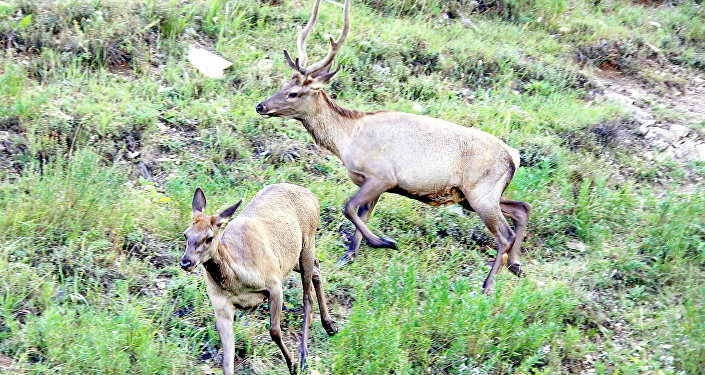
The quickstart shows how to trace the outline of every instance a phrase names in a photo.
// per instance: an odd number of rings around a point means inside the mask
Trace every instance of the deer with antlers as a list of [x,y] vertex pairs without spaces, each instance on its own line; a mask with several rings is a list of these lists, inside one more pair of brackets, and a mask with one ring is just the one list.
[[[293,118],[300,121],[318,145],[327,149],[339,158],[347,169],[349,177],[360,188],[345,204],[344,213],[357,229],[342,260],[354,258],[358,250],[363,236],[371,247],[397,248],[392,239],[374,234],[366,225],[381,194],[391,192],[437,206],[459,203],[465,209],[476,212],[497,240],[497,254],[482,289],[486,294],[492,289],[495,274],[506,264],[513,274],[520,277],[524,275],[519,259],[520,251],[531,209],[530,205],[524,202],[506,199],[501,196],[512,179],[520,161],[519,153],[494,136],[482,131],[457,125],[437,118],[391,111],[363,112],[339,106],[322,90],[341,68],[331,71],[334,59],[346,39],[350,26],[350,0],[344,2],[344,21],[341,35],[336,41],[330,36],[330,50],[322,60],[307,66],[308,60],[305,42],[316,22],[321,0],[315,0],[310,18],[305,28],[299,30],[297,40],[298,58],[294,61],[285,49],[284,54],[287,62],[294,71],[292,80],[278,92],[256,106],[256,110],[260,115]],[[508,224],[504,214],[514,221],[514,229]]]

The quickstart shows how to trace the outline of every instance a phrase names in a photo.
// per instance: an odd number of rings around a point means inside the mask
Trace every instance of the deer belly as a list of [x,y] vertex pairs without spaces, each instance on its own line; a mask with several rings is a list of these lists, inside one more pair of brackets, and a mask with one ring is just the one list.
[[459,202],[465,199],[464,195],[460,189],[456,187],[451,187],[433,192],[418,192],[410,191],[397,187],[389,191],[394,193],[426,203],[432,206],[448,206]]
[[231,301],[236,308],[244,310],[255,308],[259,306],[263,303],[266,298],[265,294],[261,292],[248,292],[239,294],[231,297]]

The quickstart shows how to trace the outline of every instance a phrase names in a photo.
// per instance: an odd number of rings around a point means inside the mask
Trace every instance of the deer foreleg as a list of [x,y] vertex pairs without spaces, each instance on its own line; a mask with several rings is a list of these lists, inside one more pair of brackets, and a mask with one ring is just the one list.
[[358,209],[369,202],[377,201],[381,194],[393,187],[389,184],[379,180],[373,179],[367,179],[362,185],[356,194],[349,199],[345,206],[344,212],[346,217],[355,225],[356,229],[368,242],[370,246],[380,248],[392,248],[396,249],[396,243],[390,238],[377,236],[370,231],[365,222],[358,214]]
[[215,306],[216,324],[216,328],[219,335],[223,352],[223,361],[222,366],[224,375],[234,375],[234,340],[233,325],[235,309],[233,305],[229,303],[224,303],[219,306]]
[[[348,249],[346,253],[337,262],[339,265],[344,263],[349,260],[351,260],[355,257],[360,246],[361,241],[363,237],[362,232],[356,228]],[[358,211],[358,215],[360,219],[367,223],[378,200],[379,199],[375,199],[368,202],[359,207]]]

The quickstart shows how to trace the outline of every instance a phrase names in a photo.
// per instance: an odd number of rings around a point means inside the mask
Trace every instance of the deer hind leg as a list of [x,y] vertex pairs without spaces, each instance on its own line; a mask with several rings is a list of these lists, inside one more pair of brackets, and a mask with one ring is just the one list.
[[303,295],[303,313],[302,334],[300,346],[299,350],[300,354],[300,370],[302,374],[306,367],[306,359],[308,352],[308,332],[312,325],[312,307],[313,303],[312,290],[312,281],[314,272],[315,252],[315,240],[313,236],[304,240],[302,251],[300,256],[299,265],[301,272]]
[[356,228],[368,242],[369,245],[376,248],[391,248],[396,249],[396,243],[390,238],[377,236],[370,231],[366,224],[358,214],[358,209],[369,202],[378,200],[381,194],[393,187],[388,183],[377,179],[369,178],[362,185],[356,194],[351,197],[345,205],[344,214],[354,224]]
[[317,259],[314,262],[314,267],[312,279],[316,294],[320,312],[322,324],[328,335],[331,336],[337,333],[338,329],[335,324],[328,311],[326,300],[322,284],[322,277],[320,271],[320,265]]
[[292,359],[291,355],[284,344],[282,339],[280,322],[282,309],[283,297],[283,292],[281,282],[272,286],[268,289],[269,298],[268,302],[270,311],[270,336],[280,349],[283,355],[291,375],[295,375],[297,372],[296,366]]
[[521,254],[521,245],[523,241],[528,221],[531,211],[531,206],[525,202],[511,200],[502,198],[500,201],[500,206],[503,213],[514,221],[516,238],[509,252],[508,269],[515,275],[519,277],[524,277],[525,273],[522,268],[519,258]]
[[495,237],[497,242],[497,254],[489,274],[483,285],[483,293],[487,294],[490,293],[494,284],[494,277],[507,260],[507,255],[515,240],[515,234],[502,213],[500,206],[501,191],[494,193],[492,188],[498,184],[489,184],[477,187],[471,191],[462,191],[466,194],[467,204],[478,214],[485,225]]
[[[354,234],[347,251],[337,262],[338,265],[342,265],[348,261],[354,259],[360,246],[363,236],[361,231],[356,228]],[[363,222],[367,223],[378,200],[378,198],[366,203],[359,207],[358,211],[358,215]]]
[[300,367],[302,374],[306,367],[306,359],[308,352],[308,347],[307,343],[308,339],[308,333],[309,329],[312,324],[312,306],[313,302],[311,286],[312,286],[312,270],[302,271],[303,304],[303,313],[302,334],[300,346],[299,350],[300,354]]

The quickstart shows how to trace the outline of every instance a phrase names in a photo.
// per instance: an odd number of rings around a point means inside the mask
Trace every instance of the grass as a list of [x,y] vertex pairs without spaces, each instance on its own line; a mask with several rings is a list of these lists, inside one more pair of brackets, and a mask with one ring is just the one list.
[[[328,90],[345,106],[367,110],[390,109],[430,115],[493,133],[521,151],[522,165],[505,195],[533,204],[524,257],[529,278],[519,280],[505,271],[498,276],[497,292],[489,297],[478,294],[495,244],[477,217],[455,207],[433,208],[398,196],[384,195],[370,223],[371,229],[397,239],[399,251],[363,247],[357,261],[344,268],[333,267],[354,229],[342,214],[342,204],[355,190],[339,160],[314,146],[302,126],[294,120],[261,119],[253,107],[280,87],[290,74],[280,50],[294,50],[294,32],[308,17],[309,3],[262,4],[258,1],[201,0],[188,3],[170,0],[136,1],[0,1],[0,282],[0,353],[16,360],[24,373],[196,374],[218,366],[218,338],[202,278],[178,269],[193,188],[202,186],[214,211],[251,196],[268,184],[287,181],[308,187],[321,199],[322,213],[317,246],[333,314],[343,330],[329,339],[316,322],[312,334],[309,367],[323,374],[504,374],[516,373],[701,374],[705,341],[701,284],[705,278],[705,239],[702,164],[666,161],[647,164],[635,156],[640,150],[614,147],[598,130],[631,125],[628,116],[618,104],[590,102],[591,70],[601,66],[663,86],[663,79],[646,68],[655,46],[662,57],[695,75],[703,75],[704,12],[697,2],[645,6],[626,1],[570,2],[555,0],[498,1],[475,8],[466,1],[366,1],[353,4],[353,31],[338,60],[343,69]],[[267,332],[266,307],[251,314],[238,313],[235,325],[239,374],[281,374],[286,366]],[[235,63],[222,80],[205,79],[185,62],[184,48],[193,42],[204,45]],[[301,289],[294,276],[287,283],[283,329],[291,349],[300,329]],[[325,54],[324,32],[337,33],[341,19],[338,8],[324,2],[320,23],[308,44],[311,57]]]

